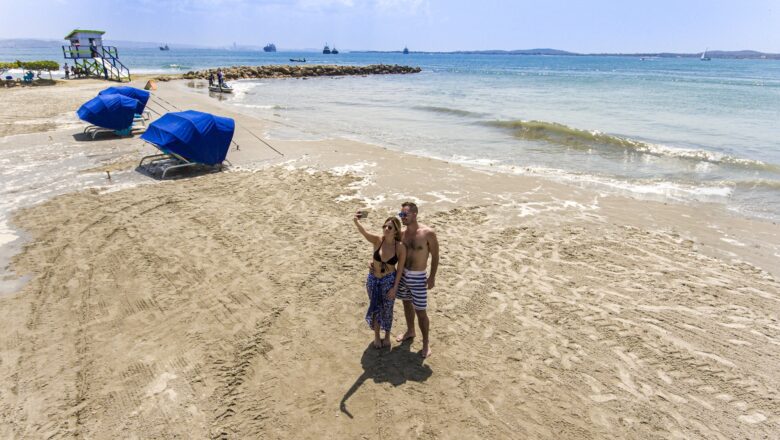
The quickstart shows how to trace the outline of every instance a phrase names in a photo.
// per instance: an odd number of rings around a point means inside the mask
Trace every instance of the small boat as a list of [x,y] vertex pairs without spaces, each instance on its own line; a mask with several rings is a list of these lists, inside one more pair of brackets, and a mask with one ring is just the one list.
[[292,62],[298,62],[305,63],[306,61],[306,59],[305,58],[299,59],[290,58],[289,61]]
[[226,83],[221,86],[219,85],[213,85],[209,86],[209,90],[210,92],[223,93],[231,93],[233,92],[233,88],[228,85]]
[[327,43],[326,44],[322,52],[324,54],[330,54],[332,53]]
[[339,54],[339,52],[336,48],[335,45],[331,51],[331,54]]
[[708,47],[702,54],[700,60],[703,61],[710,61],[711,59],[708,55],[707,57],[707,53]]
[[408,47],[405,46],[404,50],[403,48],[403,54],[409,54],[409,52]]
[[166,43],[164,46],[160,46],[159,49],[159,50],[164,51],[169,51],[170,49],[168,45]]
[[276,47],[274,43],[269,43],[268,45],[264,46],[263,50],[266,52],[275,52],[277,51]]

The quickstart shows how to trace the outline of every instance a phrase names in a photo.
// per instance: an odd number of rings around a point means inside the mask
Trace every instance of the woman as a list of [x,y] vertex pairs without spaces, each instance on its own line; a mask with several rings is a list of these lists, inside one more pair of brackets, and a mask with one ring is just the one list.
[[[360,212],[356,212],[353,220],[359,231],[373,246],[374,250],[371,268],[366,281],[366,287],[370,302],[365,320],[375,333],[374,347],[379,348],[390,345],[390,332],[392,324],[394,301],[404,266],[406,255],[406,249],[401,240],[400,221],[394,217],[389,217],[384,221],[382,237],[368,233],[359,221],[362,217]],[[385,331],[385,338],[380,340],[380,329]]]

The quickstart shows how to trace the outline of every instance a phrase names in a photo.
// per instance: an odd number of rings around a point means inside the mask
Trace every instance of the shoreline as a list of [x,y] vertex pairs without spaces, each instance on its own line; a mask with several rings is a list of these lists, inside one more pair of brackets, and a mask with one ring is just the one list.
[[[157,183],[138,175],[130,159],[142,155],[137,137],[84,143],[74,139],[75,123],[65,118],[51,130],[1,137],[0,148],[34,148],[56,142],[72,149],[85,178],[83,189],[37,202],[16,212],[13,222],[32,236],[12,263],[20,274],[32,277],[17,293],[0,297],[0,327],[8,337],[0,346],[0,436],[39,437],[52,435],[168,437],[250,437],[315,438],[325,431],[341,437],[422,436],[433,438],[572,438],[769,436],[780,427],[777,399],[779,274],[770,247],[779,245],[778,225],[734,216],[716,206],[654,202],[610,195],[531,176],[494,173],[340,138],[314,141],[267,140],[285,154],[282,158],[254,138],[280,122],[261,119],[191,88],[183,80],[160,84],[156,94],[179,109],[193,108],[235,118],[237,150],[230,150],[231,171]],[[365,225],[372,231],[406,199],[420,202],[421,221],[436,227],[444,250],[436,289],[430,293],[434,357],[423,362],[417,353],[420,340],[381,351],[370,349],[370,333],[362,319],[367,303],[362,285],[370,249],[351,225],[351,212],[364,206],[372,210]],[[34,93],[22,98],[45,99],[54,115],[106,84],[97,81],[55,97]],[[120,168],[111,182],[97,180],[104,166]],[[403,332],[403,313],[396,306],[393,333]]]

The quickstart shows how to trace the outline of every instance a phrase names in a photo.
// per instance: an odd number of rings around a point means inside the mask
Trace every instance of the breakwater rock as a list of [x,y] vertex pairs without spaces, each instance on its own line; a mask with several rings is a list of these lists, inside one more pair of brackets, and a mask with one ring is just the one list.
[[[403,74],[418,73],[422,70],[418,67],[380,64],[375,65],[359,66],[327,65],[275,65],[253,66],[235,66],[221,69],[226,80],[257,78],[293,78],[327,76],[374,75],[385,74]],[[217,68],[197,71],[190,71],[181,76],[185,79],[207,79],[211,73],[217,75]]]

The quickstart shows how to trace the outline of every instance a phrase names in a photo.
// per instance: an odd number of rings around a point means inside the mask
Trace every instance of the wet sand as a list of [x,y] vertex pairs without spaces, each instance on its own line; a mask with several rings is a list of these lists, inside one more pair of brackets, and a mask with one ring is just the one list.
[[[30,279],[21,289],[0,299],[0,437],[6,438],[319,438],[324,434],[342,438],[772,438],[780,429],[779,380],[780,343],[777,224],[732,216],[715,206],[668,204],[611,196],[534,178],[486,172],[343,140],[308,142],[266,139],[283,157],[255,139],[279,121],[254,119],[181,82],[161,83],[157,96],[176,108],[196,108],[237,118],[239,151],[230,151],[230,171],[159,183],[133,170],[146,149],[137,138],[86,142],[72,137],[79,129],[67,106],[90,98],[104,83],[69,85],[72,96],[50,104],[53,121],[20,132],[18,123],[1,125],[0,148],[33,148],[53,141],[94,155],[83,163],[84,190],[62,194],[17,211],[13,222],[29,236],[21,253],[13,257],[13,271]],[[352,226],[350,212],[368,206],[367,228],[378,231],[382,220],[410,198],[421,205],[421,221],[436,227],[442,250],[440,271],[429,299],[434,357],[421,360],[419,339],[384,350],[370,348],[372,333],[363,320],[368,301],[363,285],[371,249]],[[45,105],[26,91],[0,91],[25,106]],[[405,330],[401,305],[396,303],[393,334]],[[97,179],[107,167],[114,171],[112,181]],[[13,121],[31,120],[32,107]]]

